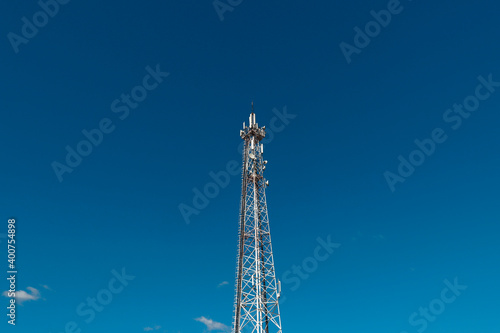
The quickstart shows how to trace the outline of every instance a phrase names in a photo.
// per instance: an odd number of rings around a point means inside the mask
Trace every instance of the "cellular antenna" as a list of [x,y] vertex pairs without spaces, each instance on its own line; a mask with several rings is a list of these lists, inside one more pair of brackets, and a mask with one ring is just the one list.
[[239,132],[244,144],[242,171],[242,190],[240,207],[239,230],[239,240],[237,260],[234,311],[232,333],[282,333],[279,305],[281,284],[277,279],[275,271],[265,190],[269,184],[263,175],[266,162],[263,158],[263,145],[260,141],[266,136],[265,127],[259,127],[255,119],[252,101],[252,112],[250,116],[250,125]]

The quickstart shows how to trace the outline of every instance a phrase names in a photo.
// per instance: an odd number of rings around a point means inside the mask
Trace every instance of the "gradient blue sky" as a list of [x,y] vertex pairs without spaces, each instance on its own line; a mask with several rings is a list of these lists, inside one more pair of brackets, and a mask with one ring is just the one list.
[[[281,276],[313,255],[319,236],[342,245],[293,291],[291,281],[283,281],[284,303],[281,308],[284,332],[388,333],[417,332],[423,325],[411,326],[409,316],[441,296],[445,278],[468,286],[424,331],[428,332],[491,333],[500,331],[499,243],[500,87],[455,131],[442,118],[446,110],[475,92],[479,75],[500,81],[500,6],[497,1],[402,1],[403,10],[348,64],[338,44],[353,43],[355,26],[362,27],[372,19],[369,11],[387,8],[388,1],[244,1],[220,21],[211,1],[70,1],[16,54],[6,36],[10,32],[20,34],[24,15],[30,19],[40,8],[36,1],[1,2],[0,91],[1,178],[0,233],[5,233],[9,216],[18,219],[18,289],[36,288],[41,298],[22,303],[15,329],[6,324],[7,297],[0,297],[1,331],[60,333],[73,320],[83,332],[143,332],[146,327],[162,326],[154,332],[204,333],[209,327],[194,319],[203,317],[231,326],[240,186],[239,175],[234,178],[187,226],[177,205],[191,203],[194,190],[210,182],[209,172],[223,170],[229,160],[238,160],[239,131],[254,99],[258,124],[269,126],[275,109],[297,115],[265,148],[270,186],[267,193],[277,274]],[[429,138],[433,129],[442,128],[449,138],[392,193],[383,175],[385,171],[397,172],[399,154],[407,158],[416,147],[414,141]],[[81,131],[95,129],[103,118],[110,118],[116,128],[60,183],[50,165],[55,161],[64,162],[66,145],[74,148],[84,137]],[[113,101],[142,82],[147,66],[156,67],[171,74],[123,121],[110,107]],[[135,277],[89,324],[75,312],[79,304],[98,294],[122,268]],[[6,251],[0,271],[1,291],[6,290]]]

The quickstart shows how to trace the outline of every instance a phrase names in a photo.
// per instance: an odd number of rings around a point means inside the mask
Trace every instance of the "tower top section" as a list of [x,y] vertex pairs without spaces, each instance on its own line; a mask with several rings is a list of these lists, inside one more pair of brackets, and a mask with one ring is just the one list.
[[258,142],[262,140],[265,136],[265,126],[261,127],[258,126],[258,123],[256,123],[256,116],[254,112],[253,111],[253,101],[252,104],[252,112],[249,117],[249,126],[246,126],[245,121],[243,124],[243,130],[240,130],[240,136],[245,140],[251,140],[253,137]]

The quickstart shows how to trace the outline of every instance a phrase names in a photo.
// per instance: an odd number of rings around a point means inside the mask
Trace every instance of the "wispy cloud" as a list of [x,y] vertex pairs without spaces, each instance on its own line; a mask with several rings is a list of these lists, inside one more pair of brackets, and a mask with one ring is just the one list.
[[225,281],[221,282],[219,285],[218,283],[218,288],[224,286],[224,285],[228,285],[229,284],[228,281]]
[[385,240],[385,236],[382,234],[378,234],[376,235],[372,235],[372,239],[373,238],[377,240]]
[[194,319],[204,324],[205,324],[208,331],[220,331],[229,332],[230,329],[229,328],[227,325],[214,321],[203,316],[202,317],[196,318]]
[[153,327],[146,327],[145,326],[144,331],[153,331],[161,329],[161,326],[157,325]]
[[[21,290],[15,292],[15,298],[18,303],[21,304],[26,301],[35,301],[41,298],[39,290],[35,288],[31,287],[27,287],[28,292]],[[2,294],[3,296],[8,297],[8,291],[4,291]]]

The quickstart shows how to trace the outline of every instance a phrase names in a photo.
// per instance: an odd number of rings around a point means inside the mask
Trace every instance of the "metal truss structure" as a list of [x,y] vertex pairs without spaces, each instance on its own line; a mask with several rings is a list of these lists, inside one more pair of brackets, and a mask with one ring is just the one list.
[[255,120],[255,115],[252,111],[248,128],[244,123],[240,135],[244,141],[242,172],[242,184],[241,205],[239,225],[239,239],[237,261],[234,312],[232,333],[282,333],[279,303],[281,284],[277,279],[275,272],[265,191],[269,184],[262,175],[267,161],[263,160],[263,144],[259,142],[265,137],[265,127],[259,127]]

